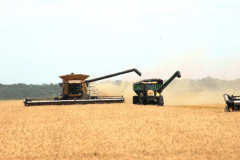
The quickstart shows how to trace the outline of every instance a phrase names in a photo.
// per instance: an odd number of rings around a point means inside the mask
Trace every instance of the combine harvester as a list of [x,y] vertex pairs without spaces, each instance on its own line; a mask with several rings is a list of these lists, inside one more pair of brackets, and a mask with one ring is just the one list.
[[232,95],[231,96],[227,94],[224,94],[223,96],[226,103],[227,104],[224,109],[224,112],[230,112],[240,110],[240,96],[236,96]]
[[54,105],[75,104],[83,104],[104,103],[121,103],[125,102],[123,96],[99,96],[98,94],[98,90],[93,86],[89,86],[89,83],[112,77],[131,72],[136,72],[140,77],[141,75],[141,71],[140,73],[136,68],[128,70],[121,72],[120,72],[89,80],[84,80],[89,77],[88,75],[78,74],[69,74],[61,76],[58,76],[62,79],[62,83],[58,83],[62,88],[62,94],[58,97],[53,98],[55,99],[24,99],[23,103],[27,106],[40,105]]
[[143,105],[150,104],[156,104],[159,106],[164,106],[164,102],[163,97],[161,94],[162,92],[175,77],[181,78],[181,73],[178,71],[177,71],[163,84],[163,79],[148,79],[137,82],[133,84],[133,89],[137,95],[138,96],[133,96],[133,104],[145,104]]

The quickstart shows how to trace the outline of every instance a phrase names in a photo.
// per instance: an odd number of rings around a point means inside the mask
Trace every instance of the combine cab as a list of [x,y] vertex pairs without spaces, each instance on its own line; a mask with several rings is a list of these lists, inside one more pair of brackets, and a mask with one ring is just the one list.
[[62,87],[62,94],[58,97],[53,98],[55,99],[24,99],[23,103],[27,106],[36,105],[51,105],[72,104],[82,104],[103,103],[121,103],[125,102],[123,96],[99,96],[98,94],[98,90],[93,86],[89,86],[89,83],[108,78],[127,73],[135,71],[141,77],[141,73],[136,69],[131,69],[125,71],[93,79],[89,80],[85,80],[89,77],[88,75],[78,74],[70,74],[59,76],[62,80],[62,81],[63,82],[58,84]]
[[224,94],[223,96],[226,103],[227,104],[224,109],[224,112],[230,112],[240,110],[240,96],[236,96],[232,95],[231,96],[227,94]]
[[181,73],[178,71],[176,71],[163,85],[163,80],[159,79],[147,79],[133,84],[133,89],[137,95],[138,96],[133,96],[133,104],[156,104],[160,106],[163,106],[164,104],[163,96],[161,94],[162,92],[172,80],[176,77],[180,78],[181,77]]

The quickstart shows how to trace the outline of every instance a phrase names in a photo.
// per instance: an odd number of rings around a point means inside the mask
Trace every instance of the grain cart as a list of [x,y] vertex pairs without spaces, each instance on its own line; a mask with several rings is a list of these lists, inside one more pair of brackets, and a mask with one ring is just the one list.
[[93,86],[89,86],[89,83],[116,76],[119,75],[124,74],[135,71],[140,77],[141,75],[141,71],[140,73],[136,68],[128,70],[121,72],[120,72],[89,80],[85,80],[89,77],[88,75],[80,74],[76,74],[72,73],[70,74],[59,76],[62,80],[62,83],[59,83],[60,87],[62,87],[62,94],[58,97],[56,97],[52,99],[30,99],[28,98],[24,99],[23,103],[27,106],[34,105],[51,105],[72,104],[81,104],[102,103],[121,103],[125,102],[123,96],[99,96],[98,94],[98,90]]
[[236,96],[232,95],[231,96],[227,94],[224,94],[223,96],[226,103],[226,105],[224,109],[224,112],[231,112],[233,111],[240,110],[240,96]]
[[138,96],[133,96],[133,104],[156,104],[160,106],[163,106],[164,104],[163,96],[161,94],[162,92],[172,80],[176,77],[180,78],[181,77],[181,73],[178,71],[177,71],[163,84],[163,79],[148,79],[137,82],[133,84],[133,89],[137,95]]

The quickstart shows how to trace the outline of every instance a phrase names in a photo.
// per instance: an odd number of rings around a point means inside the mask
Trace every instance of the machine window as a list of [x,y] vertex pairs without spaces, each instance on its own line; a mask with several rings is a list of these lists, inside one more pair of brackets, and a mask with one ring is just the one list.
[[69,84],[68,87],[69,90],[69,94],[81,94],[82,90],[81,91],[81,87],[82,89],[81,84]]
[[146,84],[145,86],[145,90],[154,90],[154,85],[156,84],[152,85],[154,84]]

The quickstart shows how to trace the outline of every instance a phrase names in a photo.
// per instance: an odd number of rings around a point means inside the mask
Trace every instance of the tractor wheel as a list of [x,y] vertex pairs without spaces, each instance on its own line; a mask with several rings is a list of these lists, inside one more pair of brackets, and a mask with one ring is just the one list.
[[143,99],[143,105],[148,105],[148,103],[147,99]]
[[140,105],[143,105],[144,103],[143,98],[139,97],[139,101],[138,101]]
[[160,95],[157,99],[157,105],[160,106],[164,106],[164,103],[163,96]]
[[228,106],[227,104],[224,108],[224,112],[229,112]]
[[139,102],[138,103],[139,99],[138,96],[133,96],[133,104],[138,104]]

